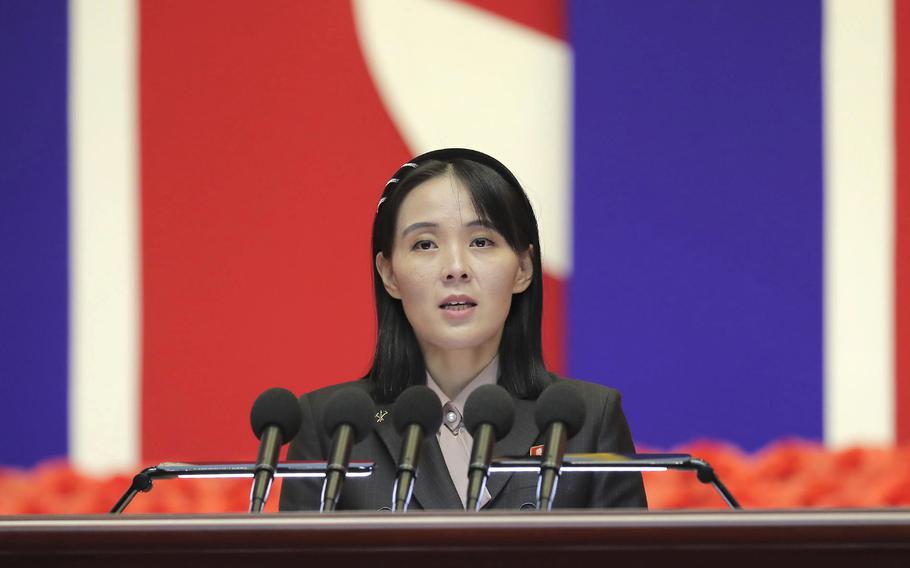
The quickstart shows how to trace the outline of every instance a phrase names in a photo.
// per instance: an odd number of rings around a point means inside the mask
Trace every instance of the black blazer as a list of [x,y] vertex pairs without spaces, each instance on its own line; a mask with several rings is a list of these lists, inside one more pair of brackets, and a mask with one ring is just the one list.
[[[365,440],[353,447],[351,461],[372,461],[376,466],[371,477],[346,479],[337,510],[380,510],[390,508],[401,439],[391,423],[391,404],[379,404],[374,422],[375,429]],[[566,453],[610,452],[630,455],[635,452],[628,424],[620,406],[620,393],[613,389],[581,381],[572,381],[580,390],[586,404],[586,417],[582,429],[568,443]],[[637,473],[574,473],[561,475],[553,508],[647,507],[641,475]],[[410,509],[464,509],[443,458],[436,436],[427,436],[422,446]],[[287,460],[326,460],[332,441],[322,430],[324,404],[338,389],[354,387],[369,391],[368,382],[360,380],[327,387],[305,394],[300,398],[303,420],[300,433],[291,441]],[[491,497],[483,509],[510,509],[533,508],[536,500],[537,473],[498,473],[488,476],[487,487]],[[540,443],[542,436],[534,422],[535,400],[514,399],[516,418],[512,431],[495,445],[494,456],[528,456],[531,447]],[[279,505],[282,511],[318,510],[323,479],[303,478],[284,478]]]

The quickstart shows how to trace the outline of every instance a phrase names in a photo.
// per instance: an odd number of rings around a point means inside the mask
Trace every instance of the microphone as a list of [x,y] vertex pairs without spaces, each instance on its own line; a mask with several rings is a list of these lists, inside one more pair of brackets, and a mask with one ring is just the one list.
[[404,438],[399,458],[396,478],[393,488],[393,511],[407,511],[411,498],[416,477],[420,446],[425,435],[438,431],[442,422],[442,407],[438,395],[427,386],[415,385],[403,391],[396,401],[392,413],[394,427]]
[[464,420],[466,428],[473,437],[473,444],[468,473],[468,485],[465,508],[468,511],[478,511],[480,504],[480,497],[486,484],[494,443],[506,436],[513,426],[515,415],[514,404],[511,397],[505,389],[497,385],[485,385],[476,389],[468,398],[465,404]]
[[297,397],[287,389],[273,388],[265,391],[257,397],[251,410],[250,421],[254,433],[260,441],[260,447],[254,471],[254,477],[250,497],[250,513],[260,513],[268,498],[281,446],[291,440],[299,431],[303,419]]
[[583,397],[571,383],[560,381],[545,389],[538,399],[535,410],[535,420],[539,430],[544,433],[544,451],[540,466],[537,490],[537,509],[551,510],[555,495],[567,441],[580,430],[585,418],[585,407]]
[[350,460],[352,446],[365,439],[372,429],[371,421],[375,411],[375,405],[369,395],[359,388],[350,387],[339,391],[330,398],[326,405],[323,420],[323,426],[327,434],[332,437],[332,445],[326,467],[326,472],[320,502],[320,512],[334,511],[340,496]]

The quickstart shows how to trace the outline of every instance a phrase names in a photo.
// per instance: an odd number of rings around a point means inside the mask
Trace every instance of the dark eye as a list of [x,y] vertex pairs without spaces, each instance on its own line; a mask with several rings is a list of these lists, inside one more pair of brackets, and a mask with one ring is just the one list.
[[427,240],[422,240],[414,243],[413,249],[418,250],[430,250],[435,248],[435,244],[431,241]]
[[471,246],[478,248],[484,248],[492,246],[493,242],[487,238],[481,237],[473,240]]

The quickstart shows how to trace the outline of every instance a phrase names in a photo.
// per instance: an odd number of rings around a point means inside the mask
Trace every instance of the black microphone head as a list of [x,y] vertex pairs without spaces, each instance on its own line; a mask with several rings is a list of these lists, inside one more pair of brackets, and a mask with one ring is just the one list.
[[355,441],[360,442],[366,438],[372,429],[372,422],[375,412],[375,404],[369,395],[361,389],[354,387],[349,387],[338,391],[327,402],[323,418],[323,426],[328,436],[332,437],[336,429],[343,424],[349,424],[353,430]]
[[282,433],[282,444],[289,442],[299,431],[302,420],[302,414],[297,397],[289,390],[282,388],[272,388],[265,391],[258,396],[251,410],[250,419],[253,431],[257,438],[261,438],[264,429],[270,425],[278,426]]
[[416,385],[408,388],[401,393],[395,403],[391,414],[394,426],[399,433],[403,433],[410,424],[419,424],[424,434],[436,432],[440,428],[442,421],[442,406],[438,395],[427,386]]
[[564,424],[569,438],[573,437],[582,427],[586,414],[584,400],[574,385],[566,381],[559,381],[545,389],[538,399],[535,410],[535,421],[540,431],[545,431],[553,422],[560,422]]
[[497,441],[505,437],[512,428],[515,417],[515,410],[512,398],[506,390],[498,385],[485,385],[476,389],[468,398],[465,404],[464,420],[466,428],[473,437],[477,428],[484,423],[492,424]]

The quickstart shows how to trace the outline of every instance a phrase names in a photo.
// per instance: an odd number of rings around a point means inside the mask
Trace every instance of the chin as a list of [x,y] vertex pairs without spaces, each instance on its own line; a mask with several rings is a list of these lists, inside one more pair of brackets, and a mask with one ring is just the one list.
[[476,333],[464,334],[455,333],[457,334],[446,334],[439,336],[431,337],[428,343],[438,349],[443,350],[463,350],[479,348],[489,344],[489,342],[495,338],[497,334],[480,334]]

